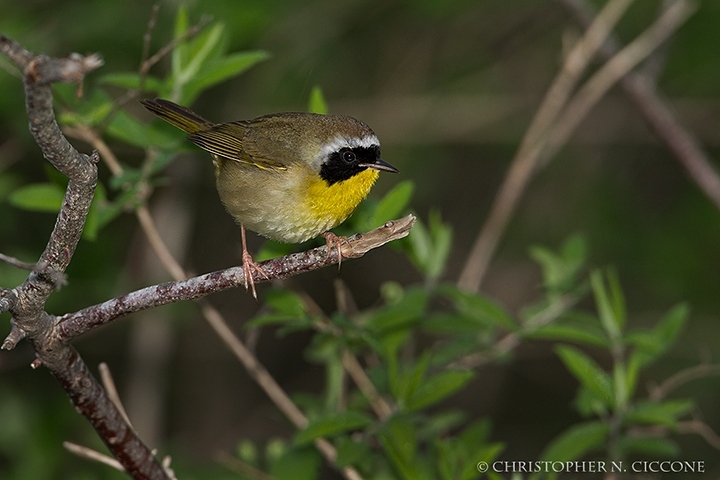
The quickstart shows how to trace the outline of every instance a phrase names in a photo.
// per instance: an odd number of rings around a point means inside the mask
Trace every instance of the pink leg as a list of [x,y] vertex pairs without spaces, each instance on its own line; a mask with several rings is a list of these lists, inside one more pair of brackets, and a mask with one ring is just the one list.
[[253,297],[257,300],[257,295],[253,278],[253,271],[257,272],[267,279],[269,278],[262,269],[262,268],[253,261],[252,257],[248,251],[246,244],[246,235],[244,225],[241,224],[242,257],[242,265],[244,277],[244,283],[247,292],[249,285],[251,289]]

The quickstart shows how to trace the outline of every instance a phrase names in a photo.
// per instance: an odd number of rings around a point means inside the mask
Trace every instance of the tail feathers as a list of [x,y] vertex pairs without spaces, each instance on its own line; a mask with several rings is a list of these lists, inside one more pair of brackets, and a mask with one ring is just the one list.
[[207,120],[185,107],[179,105],[167,100],[157,98],[153,100],[142,100],[140,101],[149,111],[176,127],[189,134],[196,133],[214,125],[213,123]]

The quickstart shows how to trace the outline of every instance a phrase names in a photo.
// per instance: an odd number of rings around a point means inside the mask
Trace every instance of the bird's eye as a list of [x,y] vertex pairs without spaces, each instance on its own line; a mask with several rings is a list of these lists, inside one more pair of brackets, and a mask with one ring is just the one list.
[[355,153],[349,150],[347,150],[342,153],[342,158],[347,164],[352,163],[356,160],[356,156]]

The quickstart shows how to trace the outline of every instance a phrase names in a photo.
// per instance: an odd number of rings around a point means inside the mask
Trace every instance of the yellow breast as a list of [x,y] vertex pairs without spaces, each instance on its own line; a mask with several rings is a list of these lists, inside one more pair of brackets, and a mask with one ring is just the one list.
[[327,229],[333,228],[349,217],[359,204],[368,194],[380,174],[377,170],[367,169],[346,180],[329,185],[318,176],[313,176],[307,185],[305,203],[313,217],[326,219],[329,225]]

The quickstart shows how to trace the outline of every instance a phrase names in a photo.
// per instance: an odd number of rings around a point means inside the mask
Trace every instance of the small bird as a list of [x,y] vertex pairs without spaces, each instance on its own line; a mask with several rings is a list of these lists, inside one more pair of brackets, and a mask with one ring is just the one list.
[[266,277],[261,267],[254,263],[246,245],[245,227],[270,239],[286,243],[300,243],[323,233],[329,248],[334,245],[339,248],[339,238],[329,231],[347,219],[366,196],[382,171],[397,173],[397,169],[381,159],[379,139],[367,125],[349,116],[290,112],[265,115],[254,119],[215,124],[205,119],[187,108],[164,99],[140,100],[150,112],[187,133],[190,141],[211,154],[215,165],[216,183],[220,199],[229,213],[241,227],[243,268],[246,291],[249,284],[256,299],[252,270]]

